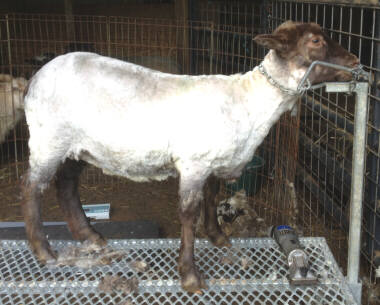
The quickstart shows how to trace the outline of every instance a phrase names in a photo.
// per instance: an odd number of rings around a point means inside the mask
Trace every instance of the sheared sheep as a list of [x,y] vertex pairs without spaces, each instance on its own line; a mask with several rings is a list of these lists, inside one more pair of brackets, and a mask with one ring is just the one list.
[[[358,65],[358,59],[329,38],[317,24],[286,22],[277,28],[273,34],[257,35],[254,39],[258,44],[271,49],[262,62],[262,66],[244,74],[196,76],[166,74],[129,63],[91,53],[77,52],[57,57],[41,68],[31,80],[25,99],[25,111],[30,133],[29,147],[30,151],[29,170],[22,182],[23,209],[28,239],[35,254],[42,261],[55,259],[56,255],[51,249],[42,227],[40,215],[40,204],[42,193],[50,181],[56,176],[57,196],[74,238],[104,244],[104,239],[91,228],[81,208],[78,190],[78,177],[86,162],[101,168],[105,173],[126,177],[136,181],[160,180],[179,175],[180,179],[179,192],[180,197],[179,214],[182,227],[179,266],[182,287],[188,292],[199,292],[206,286],[194,262],[194,225],[200,201],[206,200],[206,230],[211,241],[218,246],[229,246],[228,240],[222,233],[217,223],[214,196],[217,190],[209,189],[203,197],[203,187],[206,181],[218,178],[229,179],[239,177],[243,168],[252,158],[254,152],[283,113],[293,108],[299,96],[296,91],[297,85],[312,61],[320,60],[351,67]],[[313,83],[336,80],[351,80],[351,74],[318,65],[308,79]]]

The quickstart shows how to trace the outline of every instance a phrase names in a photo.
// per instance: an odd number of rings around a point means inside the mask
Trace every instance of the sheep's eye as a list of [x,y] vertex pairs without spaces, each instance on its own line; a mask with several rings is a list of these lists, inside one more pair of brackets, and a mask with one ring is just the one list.
[[317,37],[316,39],[313,39],[312,42],[314,43],[318,43],[320,41]]

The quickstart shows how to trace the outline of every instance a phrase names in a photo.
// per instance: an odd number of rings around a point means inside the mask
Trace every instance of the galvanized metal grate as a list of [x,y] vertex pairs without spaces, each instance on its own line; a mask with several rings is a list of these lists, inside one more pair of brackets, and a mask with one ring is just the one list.
[[[34,304],[65,304],[69,305],[98,304],[113,304],[117,305],[138,304],[258,304],[356,304],[343,276],[328,247],[324,238],[303,238],[301,241],[309,255],[311,267],[318,276],[321,284],[311,287],[290,287],[287,278],[287,267],[284,256],[272,239],[232,239],[232,248],[214,248],[207,240],[197,240],[195,253],[197,264],[204,276],[209,287],[202,295],[188,294],[181,289],[177,269],[177,263],[179,240],[162,239],[148,240],[109,240],[109,246],[126,254],[106,265],[83,268],[72,266],[43,266],[38,263],[29,249],[26,241],[4,240],[0,242],[0,303],[5,305]],[[110,293],[104,292],[98,287],[105,276],[116,276],[126,279],[137,278],[139,283],[138,292],[128,293],[117,291]],[[51,241],[52,246],[59,251],[71,246],[79,246],[79,243],[70,241]],[[148,264],[149,268],[143,271],[132,267],[134,261],[141,261]]]

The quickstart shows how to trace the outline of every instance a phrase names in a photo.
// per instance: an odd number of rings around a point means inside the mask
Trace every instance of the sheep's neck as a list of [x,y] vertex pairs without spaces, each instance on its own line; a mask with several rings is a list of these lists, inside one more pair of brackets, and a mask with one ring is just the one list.
[[[237,100],[245,100],[246,107],[251,123],[251,135],[254,139],[254,146],[249,148],[254,151],[268,133],[270,129],[278,120],[284,112],[292,110],[298,99],[298,95],[290,95],[270,83],[266,76],[261,73],[257,67],[252,71],[242,76],[242,86],[239,88],[246,88],[243,94],[246,99],[242,98]],[[300,70],[291,70],[291,64],[281,62],[272,51],[264,58],[263,65],[271,76],[284,87],[295,90],[305,71]]]
[[[248,98],[248,103],[250,110],[252,116],[256,117],[258,110],[263,113],[270,124],[275,122],[283,112],[292,110],[299,96],[293,93],[297,91],[298,85],[307,69],[305,68],[296,68],[295,64],[291,62],[286,62],[277,56],[273,50],[270,50],[261,64],[270,76],[278,85],[271,83],[270,79],[264,74],[257,67],[252,71],[245,74],[242,79],[249,80],[249,85],[245,88],[249,88],[245,93]],[[290,90],[292,94],[281,88],[279,88],[280,86]]]
[[299,95],[299,91],[298,90],[296,91],[285,87],[278,83],[266,70],[262,63],[258,66],[258,69],[262,75],[263,74],[266,77],[270,84],[279,89],[286,94],[293,96],[297,96]]
[[279,58],[276,54],[274,50],[270,50],[263,60],[262,65],[270,76],[274,79],[276,83],[277,83],[283,87],[289,89],[293,91],[297,91],[298,84],[299,84],[302,78],[306,72],[306,68],[302,67],[303,68],[296,67],[296,65],[290,61],[285,61]]

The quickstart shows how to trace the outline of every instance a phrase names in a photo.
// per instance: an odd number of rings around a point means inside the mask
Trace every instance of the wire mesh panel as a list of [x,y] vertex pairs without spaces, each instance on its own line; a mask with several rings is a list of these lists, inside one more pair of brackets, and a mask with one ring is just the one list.
[[[302,203],[302,215],[299,219],[308,235],[326,236],[341,266],[346,267],[347,236],[349,215],[352,159],[354,108],[355,104],[352,96],[337,94],[328,94],[321,90],[317,90],[303,97],[300,116],[299,149],[297,172],[297,190],[298,198]],[[357,55],[367,71],[372,71],[378,80],[379,74],[379,51],[377,46],[379,42],[380,11],[378,7],[302,1],[272,1],[270,7],[269,22],[273,28],[285,20],[290,20],[319,23],[330,36],[351,52]],[[379,265],[380,233],[380,212],[378,202],[379,153],[378,142],[378,117],[380,112],[378,108],[379,96],[375,83],[372,83],[369,93],[370,108],[369,112],[365,186],[363,248],[362,253],[368,264],[363,265],[362,273],[367,275],[370,282],[376,283],[376,269]],[[372,303],[380,301],[378,293],[373,293]]]
[[[306,235],[325,236],[340,264],[345,270],[347,262],[347,234],[349,225],[353,137],[354,125],[354,97],[342,94],[327,94],[321,89],[309,93],[302,98],[298,121],[288,116],[284,116],[268,136],[261,151],[267,163],[265,174],[268,180],[260,199],[255,198],[251,201],[256,207],[260,205],[262,197],[265,209],[259,209],[259,213],[271,223],[285,222],[294,225]],[[378,201],[379,155],[379,90],[376,86],[379,78],[379,46],[380,32],[379,7],[366,5],[333,3],[329,1],[247,1],[210,1],[199,14],[205,20],[213,20],[226,28],[233,25],[255,24],[252,34],[264,32],[271,32],[284,21],[289,20],[304,22],[315,22],[321,25],[329,36],[351,52],[357,55],[367,71],[373,72],[375,79],[370,88],[369,96],[370,104],[368,127],[365,201],[363,243],[364,247],[362,252],[367,264],[363,265],[362,272],[369,277],[365,280],[373,289],[380,260],[380,213]],[[254,54],[259,62],[264,55],[264,50],[253,48],[248,50]],[[374,288],[372,302],[378,302],[380,298],[379,289]],[[291,187],[294,182],[296,197]]]
[[[209,287],[202,295],[186,293],[181,289],[177,269],[177,256],[180,240],[109,240],[109,247],[118,252],[118,258],[113,258],[105,264],[101,264],[86,268],[79,264],[72,266],[42,266],[37,262],[24,241],[1,241],[0,252],[1,261],[0,268],[0,299],[3,305],[18,304],[151,304],[309,304],[356,304],[334,259],[323,238],[307,238],[300,240],[309,256],[311,268],[319,277],[319,284],[315,286],[290,287],[287,278],[288,270],[285,257],[272,239],[232,239],[232,248],[214,248],[206,240],[197,240],[195,253],[197,264],[204,276]],[[81,246],[77,243],[66,241],[52,241],[52,246],[61,252],[66,248]],[[111,278],[123,279],[124,283],[122,287],[116,285],[114,281],[107,285],[106,281]],[[143,269],[136,269],[136,262],[143,262],[147,266]]]

